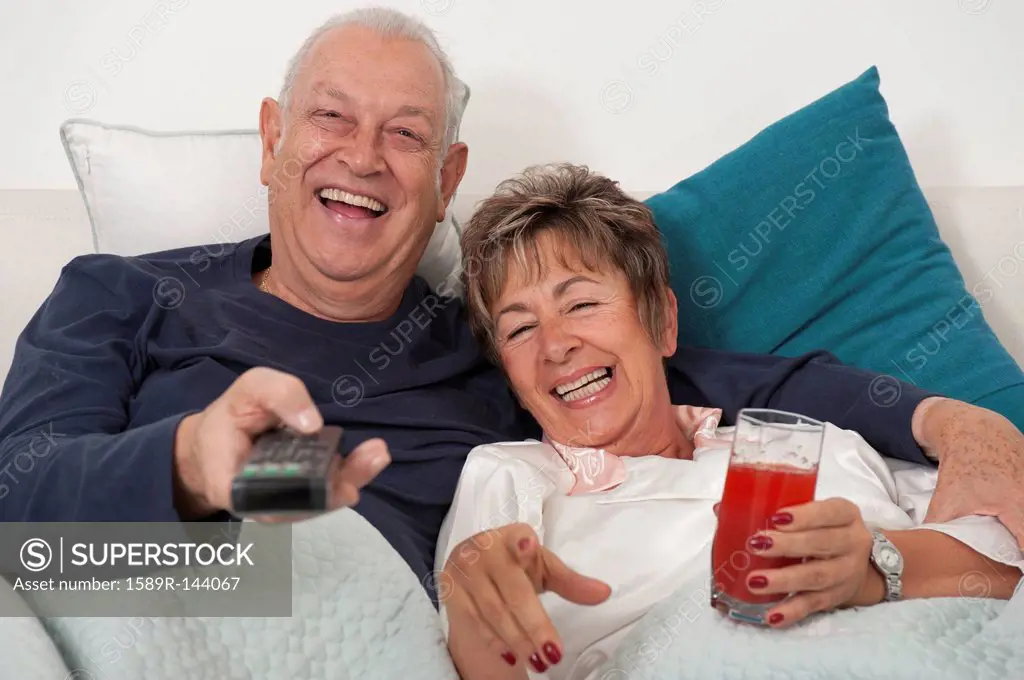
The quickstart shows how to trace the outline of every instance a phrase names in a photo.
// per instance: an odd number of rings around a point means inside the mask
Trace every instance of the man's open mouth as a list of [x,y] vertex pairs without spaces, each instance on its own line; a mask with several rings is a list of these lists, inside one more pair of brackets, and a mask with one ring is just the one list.
[[318,200],[329,210],[350,219],[370,219],[380,217],[387,213],[388,209],[386,205],[374,198],[367,196],[355,194],[336,188],[327,187],[320,190],[317,194]]
[[571,402],[591,396],[601,391],[611,383],[613,372],[612,367],[605,367],[593,371],[573,381],[558,385],[551,391],[552,395],[566,402]]

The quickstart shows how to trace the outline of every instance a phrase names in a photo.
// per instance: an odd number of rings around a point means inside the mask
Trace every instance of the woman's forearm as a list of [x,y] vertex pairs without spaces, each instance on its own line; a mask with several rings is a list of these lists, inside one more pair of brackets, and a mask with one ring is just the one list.
[[448,643],[449,651],[462,680],[529,680],[524,659],[518,661],[515,667],[510,666],[492,651],[473,625],[465,623],[456,616],[454,620],[449,620],[450,625]]
[[[988,558],[956,539],[940,532],[922,529],[883,532],[902,554],[904,565],[902,580],[902,599],[910,599],[932,597],[959,597],[1009,599],[1022,575],[1020,570]],[[856,604],[882,602],[885,594],[884,580],[876,569],[872,568]]]

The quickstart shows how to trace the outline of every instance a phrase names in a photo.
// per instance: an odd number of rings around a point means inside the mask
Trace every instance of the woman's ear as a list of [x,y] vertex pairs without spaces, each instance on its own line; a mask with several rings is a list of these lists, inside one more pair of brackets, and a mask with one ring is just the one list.
[[676,351],[678,342],[678,315],[677,300],[671,288],[667,288],[665,296],[665,307],[662,311],[663,319],[663,332],[661,342],[662,355],[665,357],[670,357],[674,355]]

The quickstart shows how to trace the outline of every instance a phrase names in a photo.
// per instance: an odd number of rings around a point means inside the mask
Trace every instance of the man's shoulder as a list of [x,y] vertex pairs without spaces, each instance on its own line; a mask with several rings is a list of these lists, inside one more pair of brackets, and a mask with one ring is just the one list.
[[123,296],[136,288],[142,279],[151,277],[158,273],[132,257],[106,253],[96,253],[76,256],[65,265],[61,272],[61,279],[70,283],[80,282],[86,280],[98,285],[116,296]]
[[840,363],[837,357],[825,350],[814,350],[798,356],[785,356],[781,355],[689,346],[680,346],[676,352],[669,360],[669,365],[679,370],[698,369],[706,370],[712,368],[734,367],[740,369],[772,368],[789,363]]
[[93,253],[76,256],[65,265],[62,274],[87,277],[115,292],[124,291],[126,287],[148,282],[155,284],[162,279],[181,278],[199,279],[231,271],[229,264],[240,248],[251,247],[256,239],[226,244],[203,244],[151,252],[137,255],[124,255],[108,253]]

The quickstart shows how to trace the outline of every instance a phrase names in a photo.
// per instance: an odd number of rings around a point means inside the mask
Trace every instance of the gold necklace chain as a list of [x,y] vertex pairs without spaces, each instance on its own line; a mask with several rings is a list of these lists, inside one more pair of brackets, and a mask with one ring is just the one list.
[[271,294],[268,286],[268,282],[270,275],[271,271],[271,267],[268,267],[264,272],[259,285],[259,290],[267,294]]

